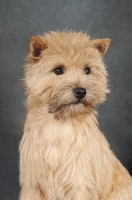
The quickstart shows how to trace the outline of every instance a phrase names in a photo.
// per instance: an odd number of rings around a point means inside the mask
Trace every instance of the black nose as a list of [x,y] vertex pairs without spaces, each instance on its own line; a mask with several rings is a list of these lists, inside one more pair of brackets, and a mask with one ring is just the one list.
[[73,92],[76,98],[81,99],[85,97],[86,93],[86,89],[84,88],[75,88],[74,87]]

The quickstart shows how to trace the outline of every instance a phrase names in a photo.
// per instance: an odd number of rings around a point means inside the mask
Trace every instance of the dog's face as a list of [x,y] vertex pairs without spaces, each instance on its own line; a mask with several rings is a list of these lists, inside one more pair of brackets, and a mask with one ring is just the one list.
[[28,106],[32,108],[38,106],[46,107],[48,113],[54,113],[55,118],[63,117],[76,116],[82,114],[90,113],[95,107],[97,105],[105,100],[106,93],[108,92],[107,85],[107,75],[102,58],[106,52],[108,48],[110,43],[109,39],[94,40],[90,40],[85,34],[79,33],[66,32],[60,33],[52,32],[49,34],[47,34],[43,37],[32,37],[30,41],[30,54],[29,58],[30,62],[26,67],[25,73],[26,71],[25,81],[30,101]]

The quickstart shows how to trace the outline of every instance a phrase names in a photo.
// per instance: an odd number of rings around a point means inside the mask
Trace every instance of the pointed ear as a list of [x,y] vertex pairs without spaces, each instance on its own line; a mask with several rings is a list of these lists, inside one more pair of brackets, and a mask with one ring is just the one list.
[[109,38],[103,38],[105,39],[101,39],[93,40],[93,44],[94,48],[96,48],[99,52],[101,55],[102,56],[104,56],[108,49],[111,41]]
[[31,61],[35,62],[39,61],[42,57],[42,51],[46,49],[47,48],[48,48],[47,44],[46,43],[41,37],[37,36],[33,36],[32,38],[31,36],[30,43],[30,55]]

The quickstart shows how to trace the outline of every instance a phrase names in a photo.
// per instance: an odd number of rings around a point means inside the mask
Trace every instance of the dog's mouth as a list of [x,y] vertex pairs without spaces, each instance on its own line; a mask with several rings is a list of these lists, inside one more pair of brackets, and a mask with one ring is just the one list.
[[49,113],[53,113],[55,118],[58,118],[56,119],[62,118],[67,119],[65,118],[72,116],[70,117],[74,117],[79,115],[88,113],[93,107],[93,106],[88,103],[83,99],[84,100],[79,99],[81,100],[78,100],[64,104],[58,105],[57,106],[54,102],[52,105],[52,103],[48,105],[48,111]]
[[83,103],[82,99],[78,99],[75,103],[72,104],[75,105],[82,103],[80,104],[84,104]]
[[65,103],[60,105],[50,104],[49,104],[48,108],[49,106],[49,110],[47,110],[51,113],[54,113],[59,111],[60,109],[61,111],[63,107],[63,110],[68,107],[70,110],[70,107],[75,107],[84,103],[80,100],[78,100],[74,102]]

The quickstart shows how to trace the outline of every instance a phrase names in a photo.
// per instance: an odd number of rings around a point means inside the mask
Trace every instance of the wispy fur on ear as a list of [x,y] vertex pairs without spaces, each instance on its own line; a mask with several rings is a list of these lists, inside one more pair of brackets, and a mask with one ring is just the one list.
[[31,61],[35,62],[39,61],[42,57],[42,51],[46,49],[47,48],[48,48],[47,44],[41,37],[37,36],[33,36],[32,38],[31,36],[30,43],[30,57]]
[[92,43],[93,47],[94,47],[98,50],[102,57],[103,56],[104,56],[108,49],[111,42],[112,41],[108,38],[103,38],[105,39],[97,39],[92,41]]

